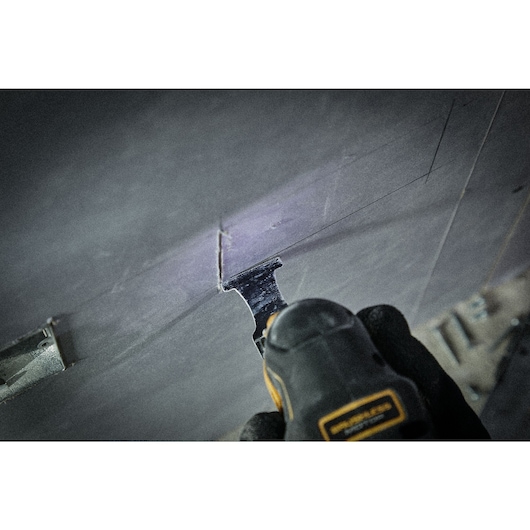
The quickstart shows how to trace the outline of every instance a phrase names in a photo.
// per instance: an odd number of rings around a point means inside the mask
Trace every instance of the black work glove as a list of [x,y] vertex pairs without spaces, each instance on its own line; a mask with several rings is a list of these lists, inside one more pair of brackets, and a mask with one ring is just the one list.
[[[357,315],[365,326],[377,348],[386,361],[397,373],[414,381],[425,400],[437,433],[437,440],[468,440],[491,439],[489,434],[476,414],[466,402],[455,382],[447,375],[433,356],[420,342],[411,335],[406,319],[396,308],[386,305],[380,305],[361,310]],[[241,441],[276,440],[283,440],[285,425],[282,412],[269,412],[255,415],[245,425],[240,435]]]

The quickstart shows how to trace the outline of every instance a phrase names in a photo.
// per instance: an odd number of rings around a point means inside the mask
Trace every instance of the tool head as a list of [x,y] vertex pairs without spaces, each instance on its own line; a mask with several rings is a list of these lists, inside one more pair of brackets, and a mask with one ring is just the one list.
[[254,342],[263,356],[263,333],[266,328],[268,318],[275,313],[287,306],[287,304],[283,298],[276,283],[275,270],[283,265],[280,258],[276,257],[246,270],[230,278],[229,280],[222,282],[223,291],[236,290],[246,302],[255,318],[256,328],[253,335]]
[[293,303],[279,313],[268,329],[264,357],[264,378],[271,397],[286,422],[284,440],[352,440],[431,439],[433,435],[432,419],[415,382],[397,372],[385,359],[377,349],[361,319],[344,306],[326,299],[305,299]]

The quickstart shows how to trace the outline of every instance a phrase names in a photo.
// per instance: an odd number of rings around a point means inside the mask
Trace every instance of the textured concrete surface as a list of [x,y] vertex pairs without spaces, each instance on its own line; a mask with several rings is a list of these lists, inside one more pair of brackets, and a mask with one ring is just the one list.
[[[1,135],[0,264],[2,268],[0,338],[5,344],[55,316],[58,339],[69,368],[0,407],[0,439],[216,439],[235,428],[256,412],[273,408],[261,379],[261,361],[251,340],[252,318],[237,293],[217,293],[220,272],[226,277],[269,256],[280,255],[285,265],[276,274],[286,301],[309,296],[328,297],[355,310],[381,302],[396,304],[416,326],[477,291],[486,281],[510,277],[528,267],[528,253],[521,247],[527,215],[530,109],[528,91],[250,91],[0,92]],[[219,261],[219,228],[227,234],[222,239],[223,260]]]

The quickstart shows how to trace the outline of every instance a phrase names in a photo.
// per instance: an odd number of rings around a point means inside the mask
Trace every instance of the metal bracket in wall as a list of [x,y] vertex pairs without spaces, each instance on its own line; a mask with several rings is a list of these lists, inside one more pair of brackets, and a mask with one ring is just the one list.
[[0,403],[5,401],[25,391],[43,379],[65,369],[65,365],[61,356],[53,329],[53,323],[50,318],[45,325],[18,339],[0,350]]
[[[511,280],[494,288],[485,288],[468,299],[458,303],[452,308],[445,311],[427,323],[413,330],[413,334],[422,342],[438,361],[442,367],[460,388],[464,397],[470,406],[477,414],[481,414],[494,390],[496,395],[501,391],[497,389],[503,371],[511,360],[514,347],[509,345],[522,334],[530,309],[530,269]],[[530,384],[524,385],[522,376],[512,388],[503,383],[501,390],[505,393],[513,392],[515,397],[530,394]],[[521,419],[516,428],[521,428],[524,423]],[[515,426],[511,426],[511,432],[515,432]]]

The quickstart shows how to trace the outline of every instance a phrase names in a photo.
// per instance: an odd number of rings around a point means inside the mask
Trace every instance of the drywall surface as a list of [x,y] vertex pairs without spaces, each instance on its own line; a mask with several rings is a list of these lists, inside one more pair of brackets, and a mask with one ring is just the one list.
[[4,344],[55,317],[58,339],[69,368],[0,406],[0,439],[203,440],[220,438],[256,412],[274,408],[262,381],[260,357],[251,339],[254,327],[250,313],[236,292],[219,293],[219,281],[268,257],[279,255],[285,265],[276,272],[280,289],[288,302],[311,296],[328,297],[355,310],[382,302],[395,304],[415,326],[477,291],[485,281],[506,278],[528,267],[528,253],[521,247],[523,223],[527,223],[530,109],[530,93],[518,91],[118,91],[0,92],[1,133],[0,262],[2,269],[0,338]]

